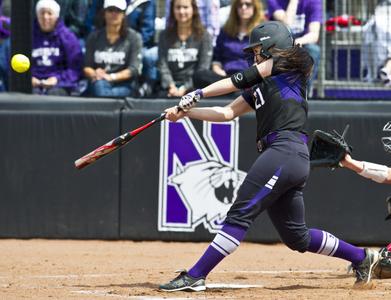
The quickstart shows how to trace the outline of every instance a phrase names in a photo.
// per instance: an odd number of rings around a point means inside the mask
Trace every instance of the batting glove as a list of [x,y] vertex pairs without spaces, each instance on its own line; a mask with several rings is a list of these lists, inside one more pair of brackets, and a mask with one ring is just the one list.
[[203,93],[201,89],[197,89],[197,90],[182,96],[178,106],[185,112],[189,110],[196,105],[196,103],[200,101],[200,100],[203,96]]

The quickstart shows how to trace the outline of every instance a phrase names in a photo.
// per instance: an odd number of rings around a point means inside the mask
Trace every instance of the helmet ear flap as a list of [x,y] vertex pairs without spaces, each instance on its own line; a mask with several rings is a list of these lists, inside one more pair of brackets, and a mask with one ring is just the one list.
[[269,52],[262,49],[260,52],[260,55],[263,57],[261,58],[268,59],[272,57],[272,56]]
[[263,46],[260,51],[260,55],[265,59],[268,59],[272,57],[272,55],[269,51],[269,49],[273,48],[276,45],[275,44],[271,45],[268,49],[264,49]]

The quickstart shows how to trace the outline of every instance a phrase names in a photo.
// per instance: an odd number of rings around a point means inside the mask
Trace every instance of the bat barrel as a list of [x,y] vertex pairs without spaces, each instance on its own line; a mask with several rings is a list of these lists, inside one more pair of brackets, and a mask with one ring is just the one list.
[[83,157],[79,159],[74,162],[75,166],[75,168],[79,169],[83,169],[86,166],[90,164],[90,162],[89,162]]
[[75,166],[77,169],[81,169],[90,164],[112,152],[128,143],[129,141],[141,132],[150,127],[154,124],[159,122],[165,119],[165,113],[162,113],[161,115],[153,120],[142,126],[130,132],[128,132],[114,139],[102,146],[96,149],[84,156],[75,161]]
[[123,140],[119,137],[103,145],[87,154],[75,161],[75,166],[77,169],[81,169],[90,164],[112,152],[119,148],[119,147],[124,144],[118,143],[117,139],[119,139]]

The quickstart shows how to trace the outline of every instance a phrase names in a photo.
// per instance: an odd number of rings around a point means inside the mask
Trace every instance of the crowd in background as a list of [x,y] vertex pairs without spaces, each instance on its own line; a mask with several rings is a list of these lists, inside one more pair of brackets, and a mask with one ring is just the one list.
[[[32,63],[32,83],[34,94],[77,95],[97,97],[179,97],[194,89],[203,87],[219,79],[224,78],[253,64],[253,57],[246,57],[241,49],[248,44],[250,31],[258,24],[268,20],[279,20],[290,26],[297,42],[307,49],[315,61],[314,78],[320,61],[319,34],[322,21],[322,0],[167,0],[165,7],[165,20],[162,30],[156,30],[156,0],[34,0],[33,42],[31,55]],[[0,20],[0,34],[4,39],[0,49],[0,74],[3,85],[3,90],[7,90],[9,69],[10,43],[7,34],[7,20]],[[2,0],[3,16],[9,7],[9,1]]]

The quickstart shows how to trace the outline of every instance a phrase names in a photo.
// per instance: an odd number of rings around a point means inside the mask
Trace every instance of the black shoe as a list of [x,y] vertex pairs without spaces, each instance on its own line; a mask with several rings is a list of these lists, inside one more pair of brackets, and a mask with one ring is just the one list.
[[374,287],[374,283],[371,280],[373,275],[373,271],[379,261],[379,252],[371,249],[365,248],[365,252],[366,256],[364,260],[357,266],[353,265],[353,269],[355,273],[356,277],[356,280],[353,287],[357,289],[370,289]]
[[168,283],[159,286],[159,289],[163,291],[171,292],[176,291],[197,291],[195,292],[207,290],[206,289],[205,283],[205,279],[204,277],[198,278],[194,278],[189,275],[188,274],[186,270],[180,270],[176,273],[180,273],[177,277]]

